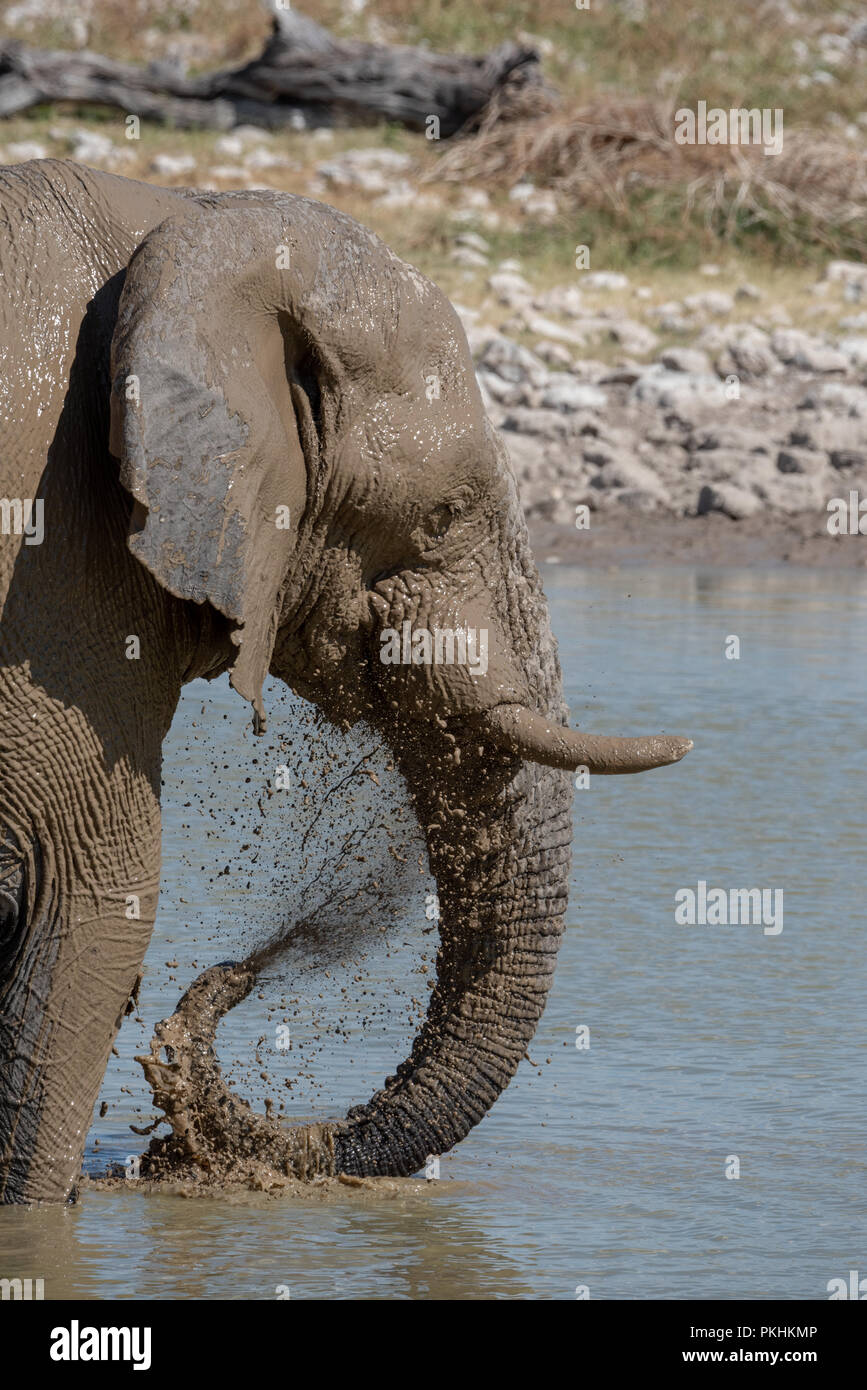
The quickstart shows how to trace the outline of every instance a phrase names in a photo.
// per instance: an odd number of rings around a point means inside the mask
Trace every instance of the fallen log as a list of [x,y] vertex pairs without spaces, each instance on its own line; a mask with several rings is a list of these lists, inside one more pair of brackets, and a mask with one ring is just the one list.
[[367,123],[384,119],[443,138],[478,125],[483,111],[495,101],[497,112],[505,117],[513,100],[525,111],[537,93],[540,104],[550,100],[550,91],[543,82],[536,50],[510,42],[482,57],[433,53],[424,49],[339,39],[297,11],[278,9],[273,12],[272,32],[261,54],[243,66],[189,79],[180,66],[167,61],[142,67],[112,60],[95,53],[39,50],[14,41],[0,44],[0,117],[10,116],[39,103],[69,101],[103,105],[184,128],[228,129],[242,123],[271,128]]

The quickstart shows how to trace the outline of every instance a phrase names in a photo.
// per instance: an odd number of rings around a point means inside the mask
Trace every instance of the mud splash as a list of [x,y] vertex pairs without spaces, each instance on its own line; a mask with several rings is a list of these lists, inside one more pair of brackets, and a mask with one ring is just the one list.
[[[412,1180],[371,1178],[335,1172],[334,1139],[345,1126],[322,1103],[342,1117],[353,1095],[328,1097],[316,1058],[338,1049],[381,1027],[397,1011],[410,1036],[424,1014],[433,963],[436,923],[423,915],[424,890],[434,888],[414,814],[388,751],[365,729],[338,732],[301,700],[277,689],[271,694],[283,727],[255,748],[251,771],[283,771],[283,789],[277,794],[267,775],[259,796],[215,800],[207,769],[225,761],[226,715],[246,742],[246,713],[217,692],[189,700],[192,718],[178,738],[183,766],[171,793],[179,810],[180,831],[198,835],[197,854],[181,856],[180,878],[193,871],[218,890],[222,908],[216,925],[187,908],[183,916],[185,948],[178,950],[167,935],[164,966],[180,975],[169,998],[138,1005],[133,1023],[143,1030],[131,1051],[146,1083],[127,1125],[149,1145],[143,1152],[91,1169],[85,1183],[93,1189],[141,1191],[244,1198],[244,1192],[316,1198],[330,1193],[412,1191]],[[411,959],[425,987],[383,992],[382,981],[393,973],[385,963],[396,952]],[[218,1034],[222,1019],[245,1002],[243,1030],[256,1021],[240,1052],[230,1024]],[[166,978],[155,961],[150,988],[164,991]],[[291,1043],[275,1042],[275,1035],[291,1025]],[[319,778],[321,795],[310,795]]]
[[[167,1121],[171,1135],[154,1137],[140,1160],[140,1176],[147,1181],[225,1189],[232,1186],[267,1192],[292,1191],[302,1184],[329,1179],[355,1186],[360,1180],[335,1174],[334,1136],[338,1121],[285,1129],[268,1114],[256,1113],[247,1101],[233,1093],[222,1074],[216,1050],[216,1034],[221,1019],[249,996],[263,969],[286,950],[289,943],[310,932],[314,924],[304,921],[284,938],[252,953],[240,962],[223,962],[203,971],[183,995],[173,1015],[156,1025],[149,1054],[137,1056],[153,1095],[154,1104],[162,1113],[142,1134]],[[266,1113],[273,1103],[266,1100]]]

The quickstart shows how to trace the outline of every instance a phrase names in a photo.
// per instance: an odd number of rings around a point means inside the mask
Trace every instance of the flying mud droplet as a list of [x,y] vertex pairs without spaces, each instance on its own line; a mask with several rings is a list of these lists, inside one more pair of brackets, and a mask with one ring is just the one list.
[[[326,1127],[367,1089],[362,1074],[367,1043],[396,1035],[401,1058],[425,1011],[437,940],[424,911],[434,886],[421,833],[388,749],[364,726],[340,734],[307,703],[275,686],[269,693],[270,734],[254,739],[243,730],[247,712],[238,707],[238,743],[208,695],[187,726],[186,755],[173,787],[171,764],[165,770],[170,793],[180,808],[185,878],[197,884],[200,921],[185,923],[183,960],[177,936],[161,954],[183,984],[192,964],[228,954],[242,958],[203,968],[182,995],[173,1014],[157,1025],[148,1049],[138,1056],[158,1113],[134,1132],[152,1136],[140,1166],[140,1181],[179,1184],[187,1190],[240,1187],[269,1192],[292,1192],[303,1182],[322,1185],[333,1157]],[[226,803],[226,775],[237,760],[236,794]],[[276,791],[270,784],[275,766],[287,767],[286,786]],[[345,1092],[332,1095],[335,1074],[344,1079]],[[208,918],[217,896],[220,904],[219,924]],[[292,1039],[288,1046],[275,1043],[278,1027]],[[232,1024],[217,1032],[220,1021],[233,1011]],[[411,985],[422,974],[424,989]]]

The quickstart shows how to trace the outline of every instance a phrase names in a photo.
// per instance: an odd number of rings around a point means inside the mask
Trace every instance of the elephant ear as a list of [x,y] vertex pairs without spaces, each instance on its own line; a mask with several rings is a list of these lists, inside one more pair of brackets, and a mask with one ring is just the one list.
[[309,451],[318,445],[309,407],[287,377],[292,371],[292,325],[276,313],[246,307],[237,292],[237,276],[253,257],[262,258],[261,227],[247,226],[246,235],[227,247],[224,218],[237,227],[239,214],[201,208],[164,221],[144,238],[128,266],[112,345],[111,450],[120,460],[120,482],[134,499],[128,544],[132,552],[170,594],[197,604],[208,603],[229,621],[237,651],[229,677],[234,688],[254,705],[257,728],[264,729],[262,686],[269,667],[280,616],[280,604],[307,495],[307,465],[301,435]]

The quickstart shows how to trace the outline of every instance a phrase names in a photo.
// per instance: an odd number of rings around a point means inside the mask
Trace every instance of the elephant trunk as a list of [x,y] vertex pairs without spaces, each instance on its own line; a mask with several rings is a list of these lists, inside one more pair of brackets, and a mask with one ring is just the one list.
[[425,1018],[408,1057],[373,1097],[330,1128],[321,1158],[336,1172],[360,1176],[413,1174],[431,1156],[449,1151],[483,1118],[512,1078],[536,1030],[553,976],[567,899],[571,838],[571,783],[563,768],[543,766],[526,750],[500,747],[485,716],[499,701],[526,700],[560,726],[566,720],[557,656],[538,579],[515,503],[500,545],[509,579],[497,594],[471,575],[457,596],[428,577],[405,575],[380,586],[380,620],[424,630],[486,635],[486,662],[473,671],[460,662],[379,665],[380,708],[397,708],[394,726],[383,723],[427,840],[429,864],[437,885],[440,939],[436,981]]
[[173,1135],[151,1142],[143,1171],[172,1178],[188,1165],[198,1172],[270,1183],[281,1173],[307,1180],[318,1175],[405,1176],[416,1172],[430,1155],[447,1152],[483,1118],[513,1076],[536,1029],[553,975],[566,900],[571,835],[569,779],[564,773],[492,754],[492,764],[463,757],[457,766],[445,735],[439,760],[429,741],[424,765],[420,753],[400,758],[428,841],[430,862],[438,885],[441,942],[437,963],[438,976],[425,1020],[407,1059],[367,1104],[352,1108],[345,1119],[284,1130],[274,1120],[256,1113],[222,1082],[214,1038],[220,1018],[251,992],[263,960],[211,967],[185,994],[172,1018],[158,1025],[150,1054],[139,1058]]
[[[516,1070],[538,1025],[553,975],[567,896],[571,833],[569,780],[563,773],[529,764],[511,765],[505,777],[482,766],[463,766],[460,804],[447,792],[432,791],[429,760],[426,771],[405,767],[422,825],[427,826],[430,863],[438,885],[441,942],[437,962],[437,980],[425,1021],[407,1060],[366,1105],[353,1109],[334,1133],[335,1171],[361,1175],[414,1173],[429,1155],[443,1153],[459,1142],[492,1106]],[[466,788],[474,777],[480,784],[475,794],[467,797]]]

